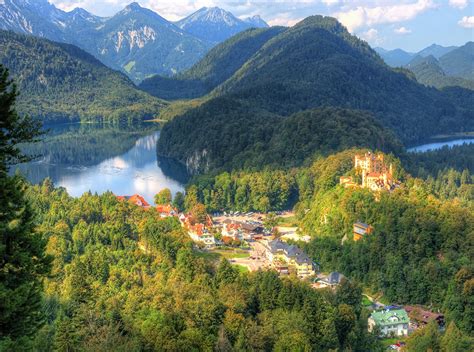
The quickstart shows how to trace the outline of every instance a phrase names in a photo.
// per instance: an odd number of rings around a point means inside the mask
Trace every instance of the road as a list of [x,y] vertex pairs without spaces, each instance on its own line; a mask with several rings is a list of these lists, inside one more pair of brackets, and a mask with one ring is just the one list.
[[247,267],[251,271],[257,271],[260,269],[264,270],[270,268],[271,266],[265,255],[266,250],[263,244],[259,242],[251,242],[250,245],[251,249],[250,250],[250,258],[234,258],[230,259],[232,264],[241,265]]

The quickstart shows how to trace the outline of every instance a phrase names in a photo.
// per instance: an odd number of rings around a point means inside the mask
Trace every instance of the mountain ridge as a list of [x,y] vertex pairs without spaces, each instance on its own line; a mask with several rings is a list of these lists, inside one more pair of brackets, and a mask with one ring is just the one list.
[[399,48],[388,50],[381,47],[375,47],[374,49],[384,60],[389,66],[395,67],[399,67],[406,66],[412,60],[417,56],[425,57],[432,56],[438,59],[442,56],[460,47],[457,46],[449,46],[445,47],[434,43],[429,46],[417,52],[409,52]]
[[242,20],[238,18],[231,13],[218,7],[204,7],[190,15],[174,23],[181,29],[203,40],[215,43],[223,42],[238,33],[253,27],[262,28],[268,27],[268,24],[261,19],[260,16],[256,16]]
[[234,36],[228,40],[216,46],[208,52],[204,58],[187,70],[172,77],[154,76],[144,80],[139,86],[143,90],[157,97],[168,100],[187,99],[197,98],[208,93],[229,78],[256,52],[269,40],[286,29],[285,27],[272,27],[270,28],[249,29]]
[[[205,55],[217,42],[211,40],[199,38],[188,32],[183,30],[153,11],[142,7],[136,2],[130,4],[113,16],[107,18],[96,16],[81,8],[77,8],[69,12],[60,10],[46,0],[31,1],[21,0],[5,0],[4,4],[0,6],[0,29],[12,30],[18,33],[29,34],[49,39],[53,41],[69,43],[77,46],[93,55],[111,68],[122,71],[137,83],[152,75],[158,74],[166,76],[171,76],[190,67]],[[240,25],[229,34],[233,34],[256,25],[236,18]],[[210,24],[203,23],[206,32],[210,31]],[[216,33],[226,33],[224,28],[218,27]]]
[[469,42],[464,45],[452,50],[438,58],[433,55],[424,57],[419,55],[415,56],[405,67],[413,72],[419,82],[425,85],[440,88],[452,86],[457,86],[469,89],[474,89],[474,42]]

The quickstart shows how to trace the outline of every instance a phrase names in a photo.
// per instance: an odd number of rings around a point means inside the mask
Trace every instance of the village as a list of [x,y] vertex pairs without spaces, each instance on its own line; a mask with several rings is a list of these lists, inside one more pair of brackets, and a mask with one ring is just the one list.
[[[198,215],[188,212],[180,212],[170,204],[159,204],[153,207],[141,196],[136,194],[132,196],[117,196],[119,200],[130,202],[146,210],[155,209],[160,218],[175,217],[194,243],[196,250],[204,254],[222,256],[242,271],[273,270],[281,276],[290,276],[306,281],[315,289],[324,289],[335,290],[345,280],[351,280],[338,272],[322,272],[318,264],[294,243],[310,241],[310,236],[300,234],[297,226],[288,226],[286,219],[293,219],[295,214],[291,211],[265,214],[251,212],[245,213],[232,211],[212,214],[208,214],[204,211]],[[417,329],[435,320],[441,330],[444,329],[444,317],[441,313],[428,310],[420,306],[384,304],[366,295],[365,307],[372,311],[368,319],[368,330],[377,332],[379,336],[393,342],[388,347],[393,350],[402,350],[404,338]],[[357,172],[361,177],[360,182],[356,182],[353,176],[341,176],[339,184],[343,187],[358,187],[367,188],[374,192],[391,191],[400,185],[393,180],[393,165],[386,165],[382,154],[378,155],[369,152],[362,156],[355,156],[354,165]],[[344,236],[345,241],[350,236],[353,241],[359,241],[374,234],[374,226],[358,221],[353,224],[352,233]]]

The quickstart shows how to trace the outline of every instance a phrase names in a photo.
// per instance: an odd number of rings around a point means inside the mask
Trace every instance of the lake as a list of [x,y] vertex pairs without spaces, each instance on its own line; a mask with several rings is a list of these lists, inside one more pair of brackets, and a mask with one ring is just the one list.
[[168,188],[174,193],[184,190],[184,184],[187,178],[184,168],[180,165],[175,165],[169,160],[158,160],[156,153],[156,143],[159,138],[158,125],[149,123],[138,126],[114,126],[95,124],[73,124],[50,126],[47,134],[41,142],[24,146],[23,149],[30,154],[41,155],[37,160],[17,166],[30,182],[38,183],[47,177],[51,178],[55,185],[66,188],[70,195],[77,197],[88,191],[100,193],[110,191],[117,195],[132,195],[137,193],[145,197],[148,202],[153,202],[154,195],[164,188]]
[[452,147],[457,145],[468,144],[474,143],[474,139],[470,139],[464,138],[466,139],[457,139],[448,141],[438,142],[434,142],[414,147],[408,149],[409,152],[425,152],[431,150],[435,150],[440,149],[445,146]]

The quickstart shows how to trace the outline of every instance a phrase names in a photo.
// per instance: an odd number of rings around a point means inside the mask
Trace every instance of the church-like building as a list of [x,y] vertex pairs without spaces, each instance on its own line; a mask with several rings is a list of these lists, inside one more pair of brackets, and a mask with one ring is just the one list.
[[360,185],[354,182],[352,177],[348,176],[342,176],[340,179],[340,183],[346,187],[360,186],[363,188],[368,188],[373,191],[386,190],[391,190],[395,184],[393,177],[393,168],[392,164],[388,165],[385,163],[383,154],[376,154],[369,152],[364,155],[356,155],[354,163],[356,171],[362,175],[362,184]]

